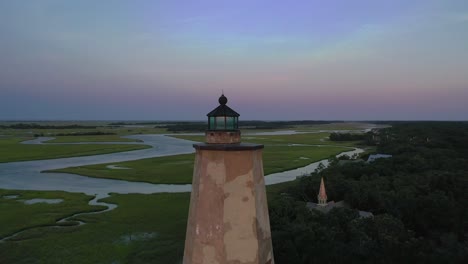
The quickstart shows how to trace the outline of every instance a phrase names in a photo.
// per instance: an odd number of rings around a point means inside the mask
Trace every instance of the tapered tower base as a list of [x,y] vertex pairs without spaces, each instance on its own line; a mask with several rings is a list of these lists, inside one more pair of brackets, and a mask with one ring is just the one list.
[[195,144],[196,155],[189,214],[183,264],[274,264],[273,255],[262,160],[262,151],[263,145],[245,144]]

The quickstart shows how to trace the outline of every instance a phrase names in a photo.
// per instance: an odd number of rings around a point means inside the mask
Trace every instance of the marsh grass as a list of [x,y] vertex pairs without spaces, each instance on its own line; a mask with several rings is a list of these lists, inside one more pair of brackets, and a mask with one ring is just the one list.
[[[91,206],[87,203],[94,197],[77,193],[71,193],[59,191],[53,192],[32,191],[4,190],[0,190],[0,238],[8,236],[19,231],[33,227],[55,225],[56,221],[66,216],[70,216],[77,212],[82,212],[99,211],[106,207],[100,206]],[[38,203],[28,205],[23,202],[24,200],[35,199],[33,198],[52,199],[63,199],[62,202],[55,204]],[[9,195],[18,195],[18,197],[13,199],[7,199],[3,197]]]
[[[184,154],[182,155],[178,155],[145,159],[123,162],[102,164],[67,168],[49,171],[45,172],[61,172],[77,174],[85,176],[100,178],[118,179],[132,181],[155,183],[165,183],[182,184],[191,183],[192,174],[193,172],[194,154]],[[120,167],[124,167],[129,169],[110,169],[106,167],[109,165],[115,165]]]
[[[84,176],[100,178],[120,179],[122,180],[166,184],[188,184],[192,182],[193,167],[195,154],[184,154],[171,156],[151,158],[125,162],[102,164],[67,168],[49,171],[45,172],[58,172],[78,174]],[[271,146],[264,149],[263,157],[264,171],[265,175],[297,168],[305,166],[309,164],[350,149],[342,147],[330,146],[317,147],[313,146],[288,146]],[[108,165],[116,165],[121,167],[130,168],[125,170],[111,169],[107,168]]]
[[[45,172],[60,172],[77,174],[90,177],[116,179],[154,183],[167,184],[187,184],[192,182],[192,178],[194,158],[194,154],[185,154],[170,156],[144,159],[133,161],[101,164],[60,169]],[[265,175],[297,168],[305,166],[309,164],[338,154],[349,149],[345,146],[351,146],[355,144],[347,142],[338,145],[334,142],[321,141],[328,137],[329,133],[312,133],[310,134],[284,135],[276,136],[245,136],[245,142],[256,143],[265,145],[263,155],[264,171]],[[174,137],[196,141],[203,141],[205,137],[199,136],[176,136]],[[125,170],[108,169],[107,165],[115,165],[121,167],[130,168]],[[304,144],[302,145],[291,146],[291,144]],[[309,145],[322,145],[320,146],[307,146]]]
[[49,143],[68,143],[87,142],[136,142],[139,140],[127,138],[122,138],[121,136],[117,135],[90,135],[86,136],[58,136],[54,139],[46,142]]
[[0,162],[26,161],[31,160],[38,160],[71,157],[94,155],[142,149],[151,147],[146,145],[121,145],[117,144],[101,145],[86,144],[82,145],[54,145],[42,144],[36,145],[22,144],[19,142],[33,138],[19,137],[6,137],[4,138],[0,138]]
[[[79,219],[88,223],[78,227],[58,228],[54,227],[37,229],[25,232],[21,236],[21,242],[10,242],[0,243],[0,263],[177,263],[182,259],[189,202],[189,193],[173,194],[164,193],[147,195],[137,194],[131,194],[125,195],[115,194],[101,201],[119,204],[116,209],[101,214],[97,214],[80,216]],[[140,234],[152,234],[145,236]]]
[[[190,197],[190,193],[180,193],[176,194],[162,193],[145,195],[141,194],[111,194],[111,196],[100,201],[118,204],[117,209],[99,214],[83,215],[75,218],[76,220],[85,221],[86,225],[60,228],[55,227],[35,229],[22,233],[19,238],[21,242],[8,241],[0,244],[0,263],[109,263],[159,263],[164,264],[181,263],[183,252]],[[59,197],[78,202],[80,205],[86,203],[89,197],[82,194],[76,194],[53,192],[34,192],[29,195],[36,197]],[[268,198],[278,195],[291,183],[282,183],[267,187]],[[14,221],[24,216],[11,212],[9,217]],[[9,191],[3,193],[24,195],[23,191]],[[79,211],[83,208],[71,207],[62,209]],[[30,218],[35,214],[47,214],[39,212],[29,212]]]

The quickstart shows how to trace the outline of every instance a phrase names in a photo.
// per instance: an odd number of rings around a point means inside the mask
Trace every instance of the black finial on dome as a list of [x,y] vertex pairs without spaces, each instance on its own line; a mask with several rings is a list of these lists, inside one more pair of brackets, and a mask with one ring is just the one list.
[[228,101],[228,99],[223,95],[225,94],[222,94],[218,101],[220,101],[218,102],[222,105],[226,105]]

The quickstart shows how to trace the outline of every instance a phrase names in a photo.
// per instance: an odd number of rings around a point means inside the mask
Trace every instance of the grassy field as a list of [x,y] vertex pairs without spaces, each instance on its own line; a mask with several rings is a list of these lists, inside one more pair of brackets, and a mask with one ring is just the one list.
[[93,155],[110,153],[141,149],[147,148],[150,146],[142,145],[120,145],[116,144],[104,145],[94,145],[90,144],[80,145],[49,145],[45,144],[37,145],[33,145],[21,144],[20,142],[32,138],[2,137],[0,137],[0,162],[9,162],[18,161],[37,160],[70,157]]
[[356,131],[363,130],[368,128],[372,125],[373,126],[378,126],[367,123],[349,122],[343,122],[341,123],[319,124],[315,125],[297,126],[296,125],[296,129],[299,131],[307,131],[328,130],[352,130]]
[[[103,201],[119,204],[117,208],[111,211],[99,214],[80,216],[79,220],[86,221],[86,225],[61,228],[43,228],[26,231],[15,239],[21,239],[20,243],[15,241],[0,243],[0,263],[118,263],[177,263],[182,259],[189,200],[189,192],[180,194],[165,194],[143,195],[136,194],[120,195],[113,195]],[[13,214],[8,214],[17,219]]]
[[[82,194],[64,192],[60,191],[52,192],[30,191],[0,190],[0,222],[0,238],[10,235],[16,232],[27,228],[41,226],[55,225],[56,221],[66,216],[79,212],[102,210],[105,207],[97,206],[91,206],[87,204],[93,197]],[[56,204],[52,204],[40,203],[28,205],[23,202],[24,200],[35,199],[33,198],[54,199],[63,199],[63,202]],[[8,199],[3,197],[10,195],[16,195],[19,197]]]
[[[54,172],[61,172],[72,173],[90,177],[103,178],[119,179],[131,181],[135,181],[155,183],[165,183],[182,184],[191,183],[192,174],[193,172],[194,154],[186,154],[182,155],[179,155],[144,159],[133,161],[103,164],[67,168],[51,171]],[[109,165],[116,165],[120,167],[130,168],[128,169],[110,169],[106,167]]]
[[[88,223],[81,226],[74,226],[63,228],[43,228],[27,231],[15,238],[21,241],[10,241],[0,244],[0,263],[81,263],[155,263],[166,264],[181,263],[183,252],[190,193],[170,194],[164,193],[151,195],[131,194],[124,195],[114,194],[102,201],[118,204],[117,208],[106,213],[81,216],[76,219]],[[291,183],[285,183],[267,187],[268,198],[278,195],[284,187],[286,187]],[[62,197],[56,192],[37,192],[30,197]],[[12,221],[18,221],[28,216],[6,212],[6,216]],[[90,198],[80,194],[66,194],[82,202]],[[81,208],[74,208],[79,212]],[[26,219],[32,221],[31,216]]]
[[139,141],[135,139],[123,138],[118,135],[93,135],[89,136],[58,136],[54,139],[46,142],[49,143],[65,143],[86,142],[135,142]]
[[[72,173],[90,177],[120,179],[131,181],[138,181],[154,183],[161,183],[184,184],[192,182],[192,174],[193,170],[194,154],[186,154],[172,156],[152,158],[126,162],[102,164],[86,166],[66,168],[52,171],[55,172],[61,172]],[[337,142],[324,141],[320,141],[330,135],[327,133],[320,133],[314,134],[309,134],[286,135],[276,136],[245,136],[243,141],[264,144],[265,144],[263,158],[265,175],[269,174],[293,169],[305,166],[313,162],[328,158],[330,156],[340,153],[350,149],[340,146],[336,146]],[[205,139],[200,136],[175,136],[178,138],[200,141]],[[320,144],[325,146],[290,146],[290,144]],[[106,167],[109,165],[115,165],[129,169],[110,169]],[[354,144],[349,142],[341,143],[344,146],[350,146]]]
[[[194,154],[186,154],[172,156],[151,158],[134,161],[93,165],[60,169],[46,172],[61,172],[77,174],[90,177],[118,179],[133,181],[156,183],[173,184],[184,184],[192,182],[192,178],[194,158]],[[348,149],[340,147],[312,147],[296,146],[292,147],[284,146],[272,146],[264,149],[264,171],[265,175],[305,166],[311,163],[339,153]],[[106,167],[109,165],[116,165],[120,167],[124,167],[129,169],[110,169]]]

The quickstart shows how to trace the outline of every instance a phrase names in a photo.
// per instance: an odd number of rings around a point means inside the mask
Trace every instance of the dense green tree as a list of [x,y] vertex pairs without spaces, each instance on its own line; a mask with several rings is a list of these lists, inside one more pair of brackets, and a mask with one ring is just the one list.
[[[275,254],[278,263],[347,263],[351,262],[368,263],[422,262],[427,263],[468,263],[468,150],[468,123],[458,122],[421,122],[419,123],[398,123],[389,128],[370,133],[366,138],[372,140],[372,144],[377,144],[377,152],[394,155],[389,159],[379,159],[372,163],[360,162],[341,163],[335,158],[330,158],[330,166],[316,171],[309,177],[302,177],[288,191],[288,198],[280,202],[273,202],[270,213],[272,225]],[[307,209],[304,202],[316,201],[321,176],[326,180],[328,200],[343,200],[353,208],[370,211],[376,215],[372,218],[359,218],[356,211],[349,209],[334,209],[327,214]],[[295,258],[294,262],[286,261],[289,254]]]

